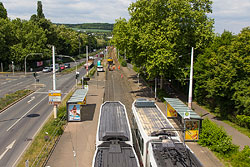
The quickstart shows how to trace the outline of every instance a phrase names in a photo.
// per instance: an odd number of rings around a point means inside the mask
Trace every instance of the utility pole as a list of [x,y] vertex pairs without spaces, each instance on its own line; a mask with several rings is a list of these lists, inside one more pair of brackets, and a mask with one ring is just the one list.
[[14,74],[14,62],[12,60],[12,64],[13,76]]
[[[55,65],[55,48],[56,47],[52,46],[52,54],[53,68],[53,90],[56,90],[56,75],[55,72],[56,74]],[[54,104],[54,109],[53,107],[54,115],[55,120],[57,117],[57,106],[58,105]]]
[[191,60],[190,75],[189,90],[188,102],[188,106],[191,110],[192,106],[192,93],[193,79],[193,59],[194,49],[192,46],[191,53]]
[[157,78],[155,78],[155,99],[156,101],[157,93]]
[[119,49],[117,49],[118,51],[118,59],[119,61],[120,54],[119,53]]
[[86,61],[87,67],[86,65],[87,77],[88,75],[88,46],[86,46]]
[[3,73],[3,63],[1,61],[1,70]]

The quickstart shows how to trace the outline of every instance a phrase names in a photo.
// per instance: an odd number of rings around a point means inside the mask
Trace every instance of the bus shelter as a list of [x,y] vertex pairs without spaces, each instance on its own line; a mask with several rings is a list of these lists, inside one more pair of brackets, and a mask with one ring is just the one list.
[[176,98],[164,98],[164,99],[166,102],[166,106],[167,118],[173,118],[177,119],[177,122],[185,129],[184,136],[184,140],[187,141],[196,141],[199,139],[199,135],[202,127],[202,118],[196,113],[191,109],[184,104],[180,99]]
[[86,104],[86,97],[88,90],[89,89],[77,89],[66,103],[67,107],[67,121],[70,122],[78,121],[82,121],[81,118],[81,110],[84,104],[85,106]]

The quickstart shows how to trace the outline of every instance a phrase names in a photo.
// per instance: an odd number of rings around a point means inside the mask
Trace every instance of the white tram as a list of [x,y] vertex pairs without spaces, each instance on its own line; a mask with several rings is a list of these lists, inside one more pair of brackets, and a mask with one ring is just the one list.
[[190,166],[199,167],[203,165],[200,162],[189,148],[181,142],[180,137],[176,131],[173,126],[157,106],[154,101],[150,101],[146,99],[136,99],[132,105],[133,119],[133,131],[135,134],[136,141],[135,145],[140,154],[142,163],[144,167],[167,167],[178,166],[176,167]]
[[131,130],[125,106],[120,102],[111,102],[107,101],[101,105],[99,118],[96,139],[96,149],[92,164],[92,167],[139,167],[139,162],[133,147],[132,137]]

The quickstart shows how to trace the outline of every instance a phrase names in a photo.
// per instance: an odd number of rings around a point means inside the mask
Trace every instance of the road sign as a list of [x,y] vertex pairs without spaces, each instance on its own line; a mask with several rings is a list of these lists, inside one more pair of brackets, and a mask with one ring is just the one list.
[[49,90],[49,95],[48,93],[49,97],[49,104],[57,104],[61,102],[61,90]]
[[189,113],[188,111],[184,113],[184,119],[190,119],[190,111]]

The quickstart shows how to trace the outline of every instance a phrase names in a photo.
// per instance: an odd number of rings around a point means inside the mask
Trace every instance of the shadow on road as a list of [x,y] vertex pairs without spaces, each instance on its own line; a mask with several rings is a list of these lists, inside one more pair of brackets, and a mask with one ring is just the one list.
[[38,117],[41,115],[39,114],[30,114],[25,117],[31,118]]
[[97,104],[89,104],[87,105],[82,107],[81,112],[81,120],[84,121],[92,121],[94,116],[96,105]]

